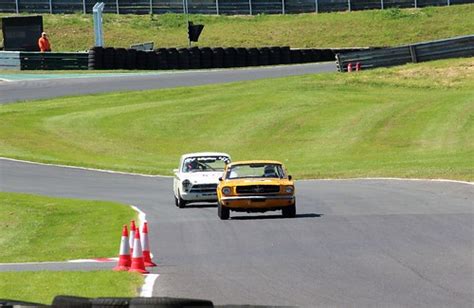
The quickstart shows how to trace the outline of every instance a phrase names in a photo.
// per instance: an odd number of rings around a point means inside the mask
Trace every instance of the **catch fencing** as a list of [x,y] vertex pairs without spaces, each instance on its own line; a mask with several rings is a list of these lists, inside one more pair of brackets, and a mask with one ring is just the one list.
[[336,54],[337,65],[340,72],[346,72],[351,68],[357,65],[362,69],[369,69],[379,67],[387,67],[409,63],[414,63],[433,60],[462,57],[474,57],[474,35],[470,35],[447,39],[402,46],[391,48],[385,48]]
[[[447,6],[457,4],[474,3],[474,0],[102,0],[105,4],[104,12],[120,14],[152,14],[175,13],[205,14],[244,15],[269,14],[292,14],[297,13],[347,11],[373,9],[404,8],[414,8],[430,6]],[[76,12],[91,13],[93,7],[97,0],[0,0],[0,13],[72,13]]]

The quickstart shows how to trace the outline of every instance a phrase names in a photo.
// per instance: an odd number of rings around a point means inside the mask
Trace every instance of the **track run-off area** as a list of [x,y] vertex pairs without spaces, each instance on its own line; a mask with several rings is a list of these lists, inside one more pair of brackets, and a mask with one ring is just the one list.
[[[218,304],[294,305],[304,307],[327,306],[393,306],[472,307],[474,303],[474,267],[473,263],[474,231],[474,185],[467,183],[443,181],[373,179],[296,181],[297,218],[283,219],[278,211],[261,214],[232,213],[229,221],[219,221],[215,204],[190,205],[182,210],[174,206],[171,177],[134,175],[37,164],[0,159],[0,191],[30,193],[50,196],[117,201],[135,206],[146,213],[150,229],[150,244],[158,265],[151,273],[160,274],[151,293],[156,296],[190,297],[208,299]],[[0,83],[0,102],[5,103],[19,100],[91,93],[144,89],[257,79],[335,70],[334,64],[274,68],[157,74],[125,78],[121,76],[111,77],[26,80]],[[113,264],[99,263],[89,267],[112,268]],[[0,272],[21,269],[0,265]],[[81,269],[79,262],[73,269]]]

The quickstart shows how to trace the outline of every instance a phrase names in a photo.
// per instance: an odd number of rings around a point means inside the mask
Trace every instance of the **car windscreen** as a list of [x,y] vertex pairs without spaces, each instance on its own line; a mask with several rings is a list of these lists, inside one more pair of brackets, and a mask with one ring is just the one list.
[[230,161],[229,157],[225,156],[198,156],[194,157],[190,157],[186,158],[183,162],[182,168],[182,172],[208,172],[223,171],[225,167]]
[[278,164],[268,164],[263,163],[259,164],[241,164],[233,166],[227,170],[226,179],[252,178],[284,178],[285,176],[282,166]]

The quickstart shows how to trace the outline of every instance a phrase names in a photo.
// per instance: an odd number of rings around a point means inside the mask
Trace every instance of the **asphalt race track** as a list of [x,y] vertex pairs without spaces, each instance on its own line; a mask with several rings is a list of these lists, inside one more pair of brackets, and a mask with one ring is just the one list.
[[201,85],[208,84],[281,77],[287,76],[337,71],[335,63],[315,63],[296,65],[234,69],[224,69],[208,71],[200,71],[166,72],[147,74],[114,74],[110,77],[96,77],[76,78],[52,79],[48,78],[10,82],[0,82],[0,104],[15,101],[55,97],[69,95],[77,95],[118,91],[139,90]]
[[[175,208],[172,197],[172,179],[164,177],[147,177],[105,173],[0,160],[0,190],[24,192],[55,196],[120,201],[137,206],[146,213],[151,229],[151,247],[160,266],[152,272],[161,274],[154,287],[154,296],[172,296],[206,298],[217,304],[250,304],[320,306],[387,306],[472,307],[474,303],[473,234],[473,214],[474,186],[460,183],[420,181],[376,180],[300,181],[296,184],[298,205],[297,217],[293,219],[280,218],[279,213],[257,214],[231,213],[231,221],[219,221],[215,206],[206,204],[183,209]],[[122,226],[116,226],[119,234]],[[0,270],[9,270],[1,265]]]
[[[232,213],[229,221],[220,221],[214,204],[192,205],[182,210],[174,206],[172,194],[172,179],[168,177],[146,177],[31,164],[0,159],[0,191],[22,192],[53,196],[117,201],[137,206],[146,213],[150,228],[151,249],[159,266],[151,272],[160,274],[153,291],[153,296],[191,297],[209,299],[218,304],[296,305],[305,307],[328,306],[351,306],[474,307],[474,186],[462,183],[400,180],[321,180],[297,182],[297,218],[283,219],[278,212],[259,214]],[[335,70],[333,63],[290,67],[218,71],[209,73],[195,72],[119,77],[36,80],[0,83],[0,102],[88,93],[194,85]],[[82,270],[114,267],[111,263],[79,264],[0,265],[0,271],[37,270]],[[117,226],[117,250],[122,226]]]

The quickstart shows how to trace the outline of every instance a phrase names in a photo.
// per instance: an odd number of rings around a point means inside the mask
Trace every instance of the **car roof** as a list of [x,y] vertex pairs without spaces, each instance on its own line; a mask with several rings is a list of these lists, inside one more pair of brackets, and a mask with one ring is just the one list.
[[281,162],[272,160],[250,160],[246,161],[240,161],[232,162],[229,166],[241,165],[252,164],[274,164],[283,165]]
[[230,155],[226,153],[220,152],[194,152],[196,153],[191,153],[183,154],[181,157],[181,159],[184,159],[189,157],[202,156],[225,156],[230,157]]

